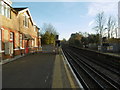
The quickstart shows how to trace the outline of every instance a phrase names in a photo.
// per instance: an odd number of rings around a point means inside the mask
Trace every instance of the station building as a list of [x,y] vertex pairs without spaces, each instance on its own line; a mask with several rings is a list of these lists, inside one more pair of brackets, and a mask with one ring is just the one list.
[[12,2],[9,0],[0,0],[0,56],[2,59],[3,60],[15,57],[15,56],[22,55],[32,52],[39,51],[37,50],[41,49],[41,37],[39,35],[39,28],[34,22],[30,13],[29,9],[27,7],[21,8],[12,8]]

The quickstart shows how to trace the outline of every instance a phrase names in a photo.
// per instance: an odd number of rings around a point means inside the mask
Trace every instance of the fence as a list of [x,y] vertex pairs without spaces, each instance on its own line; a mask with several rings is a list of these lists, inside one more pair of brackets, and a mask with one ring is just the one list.
[[107,52],[120,53],[120,43],[110,43],[109,46],[102,46],[102,47],[96,44],[89,44],[89,48],[95,50],[99,50],[103,52]]

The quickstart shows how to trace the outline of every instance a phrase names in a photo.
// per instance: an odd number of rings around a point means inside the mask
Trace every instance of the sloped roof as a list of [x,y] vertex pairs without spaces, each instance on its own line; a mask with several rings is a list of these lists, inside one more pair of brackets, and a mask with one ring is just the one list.
[[12,8],[14,9],[18,12],[28,8],[29,7],[25,7],[21,8]]
[[28,7],[22,7],[20,8],[13,8],[16,12],[17,10],[18,15],[23,12],[27,11],[29,16],[30,16],[30,19],[33,25],[33,20],[29,10]]
[[[21,8],[17,7],[19,8],[13,8],[18,14],[18,15],[23,12],[27,11],[30,17],[30,19],[33,25],[37,26],[33,21],[33,20],[28,7],[19,7]],[[37,28],[39,29],[38,26]]]

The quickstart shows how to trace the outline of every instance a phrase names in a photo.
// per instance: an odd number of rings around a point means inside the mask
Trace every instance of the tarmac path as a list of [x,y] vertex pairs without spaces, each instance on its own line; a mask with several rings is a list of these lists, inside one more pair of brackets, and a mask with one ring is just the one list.
[[54,67],[55,58],[55,54],[51,53],[40,53],[38,54],[34,54],[34,55],[32,54],[21,58],[17,60],[3,65],[2,68],[2,87],[5,88],[51,88],[52,86],[52,79]]

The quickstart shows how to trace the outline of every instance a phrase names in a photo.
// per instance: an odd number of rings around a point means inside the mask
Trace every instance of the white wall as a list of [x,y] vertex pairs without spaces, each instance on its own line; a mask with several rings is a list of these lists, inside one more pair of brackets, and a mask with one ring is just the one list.
[[12,1],[10,0],[2,0],[11,6],[12,5]]

